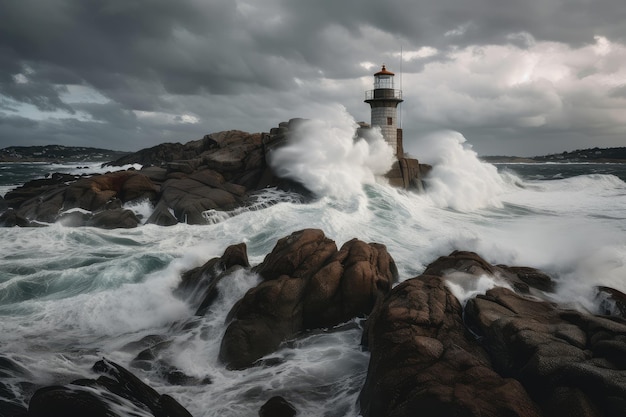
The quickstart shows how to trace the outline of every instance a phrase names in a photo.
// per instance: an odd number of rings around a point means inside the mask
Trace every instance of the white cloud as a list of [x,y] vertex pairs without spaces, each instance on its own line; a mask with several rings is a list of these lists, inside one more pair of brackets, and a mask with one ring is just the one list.
[[532,46],[524,48],[509,44],[461,48],[449,54],[446,61],[427,63],[422,73],[404,74],[405,119],[415,124],[432,128],[451,128],[462,132],[466,129],[501,129],[503,141],[507,130],[522,132],[528,128],[528,135],[536,135],[535,128],[544,127],[550,131],[563,133],[596,129],[600,131],[611,126],[614,132],[626,133],[626,100],[620,96],[610,97],[611,92],[623,86],[626,79],[626,67],[615,63],[626,62],[626,47],[597,36],[594,43],[576,48],[558,42],[534,42]]

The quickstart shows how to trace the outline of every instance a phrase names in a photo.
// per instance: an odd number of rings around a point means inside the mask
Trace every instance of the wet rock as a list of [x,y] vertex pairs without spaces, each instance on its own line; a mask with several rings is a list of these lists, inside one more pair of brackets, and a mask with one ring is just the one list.
[[191,417],[190,413],[169,395],[161,395],[123,367],[106,360],[101,360],[96,363],[92,369],[97,373],[103,374],[96,380],[88,379],[78,380],[66,386],[50,386],[39,389],[31,398],[28,409],[28,417],[35,417],[82,416],[109,417],[150,414],[159,417]]
[[296,415],[297,411],[294,406],[282,397],[280,396],[276,396],[271,398],[260,408],[259,413],[259,417],[292,417]]
[[155,200],[159,188],[147,177],[135,171],[120,171],[81,179],[69,185],[68,189],[65,191],[62,203],[62,207],[66,210],[72,208],[80,208],[91,211],[96,211],[104,209],[107,203],[113,199],[117,199],[124,203],[137,200]]
[[564,402],[576,395],[591,410],[600,410],[601,415],[620,415],[626,408],[626,322],[562,309],[554,304],[524,297],[504,288],[495,288],[468,302],[465,313],[466,319],[480,336],[482,341],[490,353],[495,369],[502,374],[515,378],[521,382],[536,402],[546,411],[560,409],[561,413],[549,414],[555,416],[567,416],[572,408],[572,402]]
[[61,189],[65,188],[67,184],[75,181],[81,177],[79,176],[67,174],[54,173],[48,178],[32,180],[6,193],[4,197],[9,207],[16,209],[22,205],[25,202],[45,193],[49,193],[57,189]]
[[445,276],[451,273],[464,273],[475,277],[479,277],[484,275],[503,280],[510,284],[517,292],[524,293],[529,293],[531,287],[543,291],[552,291],[554,288],[554,283],[550,277],[537,269],[526,267],[514,267],[502,265],[492,265],[477,254],[473,252],[463,251],[455,251],[447,256],[442,256],[429,265],[423,274],[428,275]]
[[22,216],[13,209],[9,209],[0,214],[0,226],[5,227],[13,227],[17,226],[22,227],[26,227],[31,226],[31,222],[27,219]]
[[263,282],[251,290],[234,306],[229,315],[233,320],[227,329],[221,344],[220,357],[230,368],[246,368],[265,355],[276,350],[282,342],[294,337],[303,330],[337,325],[352,318],[369,314],[382,299],[397,278],[395,263],[383,245],[365,243],[355,239],[348,242],[338,251],[334,242],[326,237],[322,231],[314,229],[304,229],[278,241],[273,251],[254,270],[263,278]]
[[230,210],[242,204],[243,200],[239,197],[223,189],[210,187],[193,178],[189,177],[177,180],[173,179],[165,182],[162,187],[161,202],[173,209],[174,215],[179,222],[191,224],[206,224],[206,219],[203,214],[206,210]]
[[164,201],[160,201],[156,206],[153,212],[150,216],[146,221],[147,224],[155,224],[161,226],[172,226],[178,223],[178,219],[173,215],[172,211],[169,207]]
[[[381,305],[368,319],[364,341],[372,352],[367,379],[360,398],[362,414],[366,417],[383,416],[410,416],[418,409],[421,415],[499,416],[503,415],[586,416],[621,416],[626,408],[626,322],[622,317],[598,316],[562,308],[556,304],[502,287],[496,287],[467,301],[464,310],[446,286],[446,280],[459,274],[466,280],[476,280],[485,275],[503,278],[518,291],[523,288],[515,279],[536,288],[551,289],[551,281],[540,271],[525,267],[493,266],[473,252],[454,252],[448,256],[441,257],[427,267],[424,275],[408,280],[394,288]],[[621,296],[609,290],[606,294]]]
[[115,416],[109,405],[101,398],[93,392],[88,390],[66,386],[50,386],[37,390],[30,400],[27,417],[89,416],[96,417],[106,417]]
[[613,288],[603,286],[599,286],[595,288],[597,292],[596,301],[598,304],[598,309],[601,314],[618,316],[626,319],[626,294]]
[[96,227],[104,229],[129,228],[137,227],[141,222],[132,210],[120,209],[114,209],[99,212],[94,214],[85,224],[87,226]]
[[488,355],[475,341],[472,335],[467,331],[462,318],[463,311],[458,301],[450,292],[441,277],[423,275],[404,282],[394,288],[377,311],[370,316],[367,338],[371,355],[367,378],[360,396],[361,411],[364,417],[393,416],[412,416],[419,410],[419,416],[536,416],[540,415],[534,403],[518,381],[501,376],[491,368]]
[[183,274],[181,278],[181,282],[175,292],[176,294],[185,299],[193,306],[197,308],[196,315],[204,315],[206,311],[217,297],[218,293],[217,286],[221,279],[229,275],[237,268],[247,268],[250,266],[248,260],[246,246],[244,242],[239,244],[229,246],[221,257],[211,259],[202,266],[188,271]]

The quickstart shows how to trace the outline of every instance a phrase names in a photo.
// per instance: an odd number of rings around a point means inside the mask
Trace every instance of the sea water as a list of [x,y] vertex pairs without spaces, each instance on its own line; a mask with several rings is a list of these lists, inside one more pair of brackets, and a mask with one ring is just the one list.
[[[582,310],[595,311],[594,285],[607,285],[626,292],[626,166],[613,164],[514,164],[492,165],[480,161],[460,134],[448,131],[423,139],[412,149],[422,162],[434,165],[422,194],[391,188],[380,175],[390,162],[390,151],[378,142],[353,141],[353,120],[341,114],[334,120],[308,125],[301,138],[271,161],[316,192],[317,198],[306,204],[276,190],[266,190],[269,206],[260,210],[242,210],[213,218],[213,223],[202,227],[181,224],[170,227],[147,225],[128,230],[69,228],[56,223],[42,228],[0,228],[0,353],[27,368],[29,375],[7,381],[25,404],[37,386],[68,383],[76,378],[95,377],[89,369],[102,356],[124,365],[159,392],[173,396],[195,416],[256,416],[260,406],[273,395],[282,395],[305,416],[358,416],[358,395],[366,376],[369,356],[361,347],[359,318],[332,329],[308,332],[269,356],[271,364],[240,371],[227,370],[217,358],[228,311],[245,292],[259,282],[259,276],[242,270],[220,281],[220,295],[203,318],[193,318],[193,308],[173,294],[182,273],[222,254],[227,245],[246,242],[251,265],[259,264],[280,238],[303,228],[320,228],[339,245],[353,238],[385,244],[398,265],[401,281],[419,275],[430,262],[455,250],[473,250],[492,263],[536,267],[551,275],[559,285],[550,298]],[[0,193],[33,178],[53,172],[90,172],[101,169],[95,165],[0,164]],[[146,345],[139,342],[149,336],[163,341],[154,361],[171,367],[198,381],[184,386],[171,384],[158,367],[146,371],[129,365]],[[471,288],[452,287],[461,299],[495,285],[487,278]],[[146,216],[152,207],[145,202],[135,207]]]

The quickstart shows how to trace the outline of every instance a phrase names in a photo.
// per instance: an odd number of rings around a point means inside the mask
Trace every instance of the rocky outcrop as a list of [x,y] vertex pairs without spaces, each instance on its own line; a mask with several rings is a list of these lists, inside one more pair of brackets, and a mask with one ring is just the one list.
[[595,287],[597,292],[596,297],[596,301],[598,305],[598,308],[601,314],[618,316],[626,319],[626,294],[613,288],[603,286]]
[[[247,204],[252,194],[267,187],[274,186],[308,194],[305,189],[289,180],[278,178],[266,163],[266,155],[270,148],[284,144],[285,133],[292,125],[284,122],[270,134],[252,134],[235,130],[215,133],[206,136],[202,139],[184,144],[164,144],[123,157],[108,165],[143,164],[143,169],[108,173],[101,175],[82,175],[54,174],[48,178],[31,181],[7,193],[0,206],[9,208],[0,219],[0,224],[6,226],[31,226],[59,221],[68,226],[89,226],[109,228],[130,228],[145,223],[167,226],[182,222],[192,224],[205,224],[212,221],[206,214],[212,211],[229,211]],[[122,205],[148,201],[155,209],[148,219],[140,219],[123,209]]]
[[463,273],[477,277],[483,275],[500,279],[508,283],[517,291],[523,293],[529,293],[532,288],[542,291],[550,292],[554,290],[554,283],[550,277],[544,273],[536,269],[528,267],[520,267],[501,265],[492,265],[475,253],[464,251],[454,251],[450,255],[440,257],[435,261],[429,265],[423,273],[425,275],[430,275],[445,276],[451,273]]
[[[289,143],[292,132],[305,120],[296,118],[279,124],[268,133],[249,133],[236,130],[213,133],[185,144],[165,143],[124,156],[105,166],[144,165],[140,171],[131,170],[100,175],[84,175],[54,174],[48,178],[31,181],[5,195],[6,207],[15,210],[0,219],[0,226],[33,226],[60,221],[69,226],[89,226],[115,228],[130,228],[145,223],[169,226],[177,223],[208,224],[219,218],[212,211],[228,211],[254,203],[254,193],[269,187],[296,192],[305,200],[313,196],[306,187],[275,172],[266,162],[272,150]],[[422,190],[422,179],[430,169],[416,160],[400,157],[388,175],[390,184],[408,189]],[[119,210],[124,204],[147,200],[155,209],[148,219],[133,219],[128,212]],[[106,220],[92,218],[101,211],[109,212],[102,215]],[[78,213],[66,213],[74,209],[86,211]],[[0,214],[5,210],[0,199]],[[115,221],[116,213],[123,217]]]
[[463,323],[461,305],[446,287],[443,277],[423,275],[404,282],[395,288],[375,316],[371,317],[367,338],[371,356],[367,379],[360,398],[363,417],[393,416],[413,416],[418,409],[423,416],[457,415],[462,416],[539,416],[538,410],[519,382],[510,378],[504,378],[491,368],[488,355],[476,342]]
[[[364,342],[372,352],[367,379],[360,396],[363,417],[393,416],[397,417],[414,415],[416,409],[423,416],[459,415],[466,416],[621,416],[626,408],[626,321],[618,317],[599,316],[566,309],[528,294],[540,288],[553,289],[550,278],[536,269],[492,265],[473,252],[454,252],[438,259],[426,268],[424,274],[406,281],[394,288],[381,305],[368,319]],[[464,309],[446,286],[447,278],[475,280],[485,275],[499,278],[513,289],[496,287],[469,300]]]
[[617,319],[586,314],[577,311],[565,310],[551,303],[525,298],[505,288],[495,288],[469,301],[466,310],[466,318],[489,349],[494,366],[498,372],[518,379],[549,416],[568,416],[584,410],[584,415],[595,416],[619,416],[626,410],[626,322]]
[[223,338],[220,351],[220,358],[228,367],[239,369],[248,367],[263,356],[277,350],[281,343],[294,337],[304,330],[334,326],[355,317],[368,315],[382,299],[397,278],[395,263],[383,245],[363,242],[355,239],[347,242],[338,251],[335,243],[326,237],[322,231],[314,229],[306,229],[279,240],[274,249],[261,264],[253,269],[264,279],[260,284],[246,293],[229,314],[233,321],[229,325]]
[[93,371],[102,375],[97,379],[82,379],[65,386],[50,386],[39,389],[30,400],[27,417],[81,416],[104,417],[110,417],[134,415],[153,415],[157,417],[191,417],[191,414],[174,399],[168,395],[161,395],[123,367],[104,359],[94,364]]
[[64,218],[66,224],[72,226],[81,226],[85,225],[105,228],[134,227],[140,222],[131,211],[121,209],[122,204],[143,200],[153,200],[157,197],[158,187],[149,178],[136,171],[122,171],[90,177],[55,174],[49,179],[31,181],[18,188],[7,193],[5,197],[8,205],[14,210],[16,218],[21,218],[36,222],[51,223]]
[[245,242],[236,245],[232,245],[227,248],[222,256],[218,258],[213,258],[200,267],[195,268],[184,273],[181,278],[181,282],[176,290],[177,295],[186,300],[196,309],[196,315],[204,315],[207,309],[216,298],[218,294],[217,285],[221,279],[229,275],[239,268],[248,268],[249,266]]

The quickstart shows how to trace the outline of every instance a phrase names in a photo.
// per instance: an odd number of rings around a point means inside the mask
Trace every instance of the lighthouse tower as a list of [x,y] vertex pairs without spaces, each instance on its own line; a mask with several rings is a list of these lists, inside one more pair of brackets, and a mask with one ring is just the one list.
[[392,147],[394,151],[394,155],[399,158],[403,157],[402,134],[402,129],[398,128],[397,108],[399,103],[403,102],[402,95],[402,90],[394,88],[394,73],[386,69],[384,63],[381,70],[374,74],[374,89],[365,92],[365,102],[371,106],[371,125],[380,127],[383,137]]

